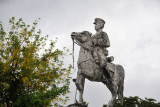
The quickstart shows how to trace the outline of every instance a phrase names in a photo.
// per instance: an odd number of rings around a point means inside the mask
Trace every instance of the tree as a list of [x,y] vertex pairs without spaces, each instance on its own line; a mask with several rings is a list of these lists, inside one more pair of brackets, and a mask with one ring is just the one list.
[[[160,101],[158,104],[155,99],[149,98],[145,98],[144,100],[140,98],[137,96],[134,97],[124,97],[124,101],[123,106],[121,106],[119,100],[117,99],[115,103],[114,107],[160,107]],[[103,105],[103,107],[107,107],[107,105]]]
[[[37,107],[49,106],[57,97],[61,101],[65,103],[68,98],[66,95],[69,92],[70,76],[72,66],[70,65],[64,69],[63,64],[63,59],[65,55],[67,55],[68,51],[65,47],[63,52],[59,49],[55,49],[55,45],[56,41],[48,41],[48,36],[41,36],[41,30],[36,31],[37,20],[33,22],[32,26],[26,24],[21,18],[16,22],[13,16],[9,21],[9,31],[5,32],[1,23],[0,26],[0,81],[0,105],[10,107],[28,107],[39,106]],[[46,42],[50,42],[49,46],[47,46]]]

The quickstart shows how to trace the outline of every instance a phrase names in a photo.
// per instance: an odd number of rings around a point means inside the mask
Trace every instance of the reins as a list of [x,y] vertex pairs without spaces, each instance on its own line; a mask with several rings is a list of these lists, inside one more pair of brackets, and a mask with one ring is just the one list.
[[74,38],[72,38],[73,45],[72,50],[72,54],[73,64],[72,65],[74,70],[74,43],[78,45],[80,45],[78,43],[74,41]]
[[[73,45],[72,49],[72,53],[73,65],[73,70],[74,68],[74,45],[75,41],[74,43],[74,38],[72,38]],[[75,95],[75,99],[74,103],[76,103],[77,90],[77,87],[76,90]],[[76,82],[76,81],[75,80],[75,82]]]
[[73,65],[73,70],[74,68],[74,39],[72,39],[73,43],[72,53]]

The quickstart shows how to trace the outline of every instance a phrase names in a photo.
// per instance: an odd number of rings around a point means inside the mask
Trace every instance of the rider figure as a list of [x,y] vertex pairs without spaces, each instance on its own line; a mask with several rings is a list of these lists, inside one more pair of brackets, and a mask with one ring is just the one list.
[[110,43],[107,33],[103,31],[104,26],[105,22],[103,19],[99,18],[95,18],[95,23],[94,21],[95,26],[96,34],[95,34],[92,36],[93,40],[94,47],[93,50],[93,56],[96,63],[100,65],[100,68],[104,68],[104,66],[105,66],[107,62],[106,59],[108,55],[108,50],[106,48],[110,47]]

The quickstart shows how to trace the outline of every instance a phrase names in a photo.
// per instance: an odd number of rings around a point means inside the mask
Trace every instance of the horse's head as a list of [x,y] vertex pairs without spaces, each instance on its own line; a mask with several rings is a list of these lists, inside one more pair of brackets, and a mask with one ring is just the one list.
[[76,39],[80,42],[83,43],[89,40],[90,39],[92,34],[88,31],[85,31],[81,32],[72,32],[71,37],[73,38],[71,39]]

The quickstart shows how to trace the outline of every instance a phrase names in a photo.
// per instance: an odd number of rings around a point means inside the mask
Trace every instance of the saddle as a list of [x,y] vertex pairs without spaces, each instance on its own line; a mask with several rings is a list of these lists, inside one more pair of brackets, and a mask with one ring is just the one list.
[[[105,68],[101,68],[99,63],[95,63],[95,67],[101,69],[102,72],[106,80],[104,83],[106,82],[109,83],[113,83],[111,82],[112,80],[111,79],[115,71],[116,67],[116,65],[112,63],[114,61],[114,57],[112,56],[106,58],[106,63],[104,67]],[[95,60],[94,59],[94,61],[95,61]]]
[[[114,57],[112,56],[108,57],[106,59],[106,64],[104,68],[109,72],[110,72],[114,73],[115,69],[115,64],[111,63],[114,61]],[[95,61],[96,65],[96,68],[98,68],[102,69],[100,66],[99,60],[97,64],[96,60],[92,60]]]

